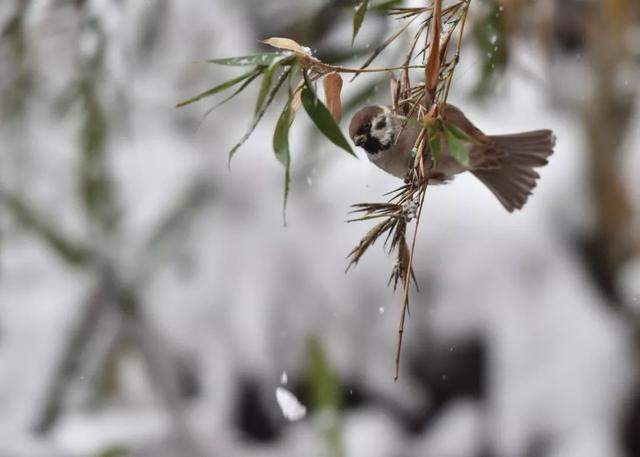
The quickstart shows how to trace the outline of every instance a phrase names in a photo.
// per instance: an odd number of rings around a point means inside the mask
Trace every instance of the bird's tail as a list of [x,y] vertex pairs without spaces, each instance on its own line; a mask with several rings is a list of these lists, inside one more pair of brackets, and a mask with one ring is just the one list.
[[496,147],[506,153],[501,160],[500,167],[493,169],[478,169],[473,171],[474,175],[492,191],[507,211],[512,212],[516,209],[521,209],[525,204],[540,175],[533,168],[547,165],[547,158],[552,154],[555,143],[555,137],[549,129],[536,131],[507,135],[490,136],[495,143]]

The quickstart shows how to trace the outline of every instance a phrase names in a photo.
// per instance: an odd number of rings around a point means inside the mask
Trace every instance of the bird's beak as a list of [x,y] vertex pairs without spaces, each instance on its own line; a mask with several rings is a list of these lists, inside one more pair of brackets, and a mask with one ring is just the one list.
[[354,140],[354,144],[359,147],[365,144],[367,140],[368,139],[366,134],[364,134],[362,135],[356,136]]

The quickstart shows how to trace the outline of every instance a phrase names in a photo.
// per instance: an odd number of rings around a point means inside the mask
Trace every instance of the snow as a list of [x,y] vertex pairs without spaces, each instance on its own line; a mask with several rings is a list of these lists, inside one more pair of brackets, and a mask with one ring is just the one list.
[[305,406],[300,403],[293,393],[282,387],[276,387],[276,400],[285,418],[291,421],[298,421],[305,417],[307,411]]

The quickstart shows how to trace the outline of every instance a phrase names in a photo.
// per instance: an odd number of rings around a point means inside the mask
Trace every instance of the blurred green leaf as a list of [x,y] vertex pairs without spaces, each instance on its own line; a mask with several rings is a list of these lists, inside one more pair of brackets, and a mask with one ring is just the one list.
[[323,347],[317,338],[311,337],[308,341],[309,374],[308,375],[312,410],[317,413],[324,413],[322,417],[324,418],[319,427],[326,440],[327,448],[327,454],[336,457],[342,457],[344,452],[341,440],[341,425],[340,414],[344,407],[344,401],[343,390],[337,375],[330,365]]
[[201,178],[190,185],[185,191],[174,203],[154,228],[146,244],[147,251],[151,252],[168,243],[172,239],[181,235],[186,224],[190,222],[197,213],[207,206],[215,196],[215,187],[206,180]]
[[382,0],[382,1],[370,3],[369,10],[376,11],[384,11],[390,8],[399,6],[403,4],[405,0]]
[[283,211],[283,219],[286,226],[286,208],[290,186],[290,164],[291,162],[289,144],[289,130],[294,118],[291,108],[291,103],[292,99],[290,95],[290,98],[282,112],[277,122],[273,139],[273,149],[278,160],[282,163],[285,168]]
[[214,95],[227,89],[263,71],[260,67],[259,67],[252,70],[237,77],[227,81],[221,84],[177,104],[175,108],[180,108],[190,104],[198,101],[204,98]]
[[369,0],[362,0],[358,6],[356,6],[354,15],[353,20],[353,27],[352,46],[355,41],[355,39],[362,25],[369,4]]
[[329,364],[324,349],[318,339],[311,337],[308,342],[308,357],[310,362],[309,373],[311,404],[315,411],[330,411],[337,412],[343,408],[343,400],[342,392],[338,377]]
[[83,123],[80,132],[81,156],[78,179],[83,203],[86,211],[92,222],[107,230],[113,230],[119,221],[119,217],[113,185],[113,179],[108,163],[108,152],[107,148],[108,136],[108,116],[99,95],[99,89],[96,85],[96,78],[91,75],[87,75],[80,84],[78,94],[84,107]]
[[340,128],[327,108],[317,97],[313,90],[306,86],[302,91],[301,98],[305,110],[316,126],[328,139],[336,145],[355,157],[357,157],[353,151],[350,145],[342,133]]
[[61,233],[33,210],[18,197],[0,190],[0,203],[3,203],[19,222],[37,235],[57,253],[62,258],[68,263],[74,265],[84,265],[91,259],[91,252],[83,245],[68,239]]
[[478,98],[485,98],[493,92],[500,77],[506,70],[509,58],[509,46],[507,38],[506,18],[499,0],[486,0],[480,4],[478,18],[474,25],[473,38],[481,61],[479,78],[473,91],[473,95]]
[[269,53],[263,53],[245,56],[206,60],[205,63],[212,63],[220,65],[233,66],[250,66],[254,65],[259,66],[267,66],[271,65],[273,61],[280,59],[284,59],[291,56],[287,54],[279,52],[271,52]]
[[343,112],[345,115],[361,108],[365,104],[370,104],[370,100],[376,95],[378,85],[383,84],[388,84],[388,76],[386,74],[381,78],[372,80],[363,86],[355,93],[351,92],[349,97],[343,102]]
[[463,166],[468,167],[470,163],[469,152],[469,148],[464,140],[462,140],[453,132],[448,124],[444,124],[444,131],[447,143],[447,147],[448,151],[455,160]]
[[125,457],[129,455],[129,451],[123,446],[116,445],[108,448],[102,451],[98,455],[98,457]]

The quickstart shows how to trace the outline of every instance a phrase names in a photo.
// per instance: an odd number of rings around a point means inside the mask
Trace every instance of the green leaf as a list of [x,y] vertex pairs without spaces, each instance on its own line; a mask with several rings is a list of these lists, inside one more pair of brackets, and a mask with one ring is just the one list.
[[292,57],[292,56],[278,52],[272,52],[268,53],[263,53],[245,56],[206,60],[205,62],[221,65],[232,66],[251,66],[255,65],[260,66],[269,66],[274,60],[283,58]]
[[223,91],[249,78],[262,71],[259,67],[252,70],[237,77],[227,81],[221,84],[199,94],[193,97],[183,101],[177,104],[175,108],[180,108],[215,94]]
[[273,142],[273,147],[276,157],[285,166],[284,192],[283,207],[283,220],[285,226],[286,224],[286,208],[290,186],[290,165],[291,161],[289,143],[289,130],[294,118],[294,114],[291,110],[291,95],[290,98],[278,119],[274,133]]
[[277,122],[273,139],[273,147],[276,157],[285,167],[289,167],[290,161],[289,141],[288,139],[289,129],[293,119],[291,115],[291,111],[290,100],[283,110]]
[[464,131],[460,128],[454,124],[450,123],[444,123],[446,124],[446,128],[450,130],[456,137],[464,141],[473,143],[477,143],[477,141]]
[[462,140],[454,134],[449,125],[444,124],[444,130],[447,143],[448,150],[452,157],[462,165],[466,167],[470,165],[469,151],[468,142]]
[[323,103],[318,99],[313,91],[306,86],[302,91],[301,96],[302,104],[309,116],[320,131],[333,143],[355,157],[357,157],[329,111]]
[[355,12],[353,20],[353,27],[352,46],[363,22],[369,4],[369,0],[364,0],[355,8]]
[[260,112],[268,95],[270,87],[272,83],[273,75],[277,68],[281,65],[283,60],[285,60],[286,56],[280,55],[280,57],[272,60],[268,67],[264,71],[263,82],[261,88],[258,98],[255,110],[255,115]]
[[252,122],[240,141],[230,150],[228,159],[229,165],[233,156],[242,145],[247,141],[259,123],[267,109],[273,101],[277,93],[291,72],[291,68],[289,68],[280,75],[276,84],[269,94],[260,112],[256,113]]
[[210,108],[204,114],[201,122],[210,114],[215,110],[226,103],[232,99],[245,89],[249,85],[260,75],[260,72],[256,72],[255,74],[248,79],[235,91],[231,95],[227,97]]
[[261,110],[271,87],[273,76],[273,71],[266,70],[263,74],[263,78],[260,91],[258,97],[256,104],[254,115],[257,115]]
[[313,83],[309,77],[308,71],[304,70],[303,70],[302,74],[305,81],[306,88],[310,90],[313,95],[313,96],[317,98],[317,96],[314,89]]
[[439,162],[442,155],[442,135],[443,133],[441,125],[440,126],[438,122],[428,126],[427,130],[429,143],[429,150],[431,154],[433,160],[436,165]]

